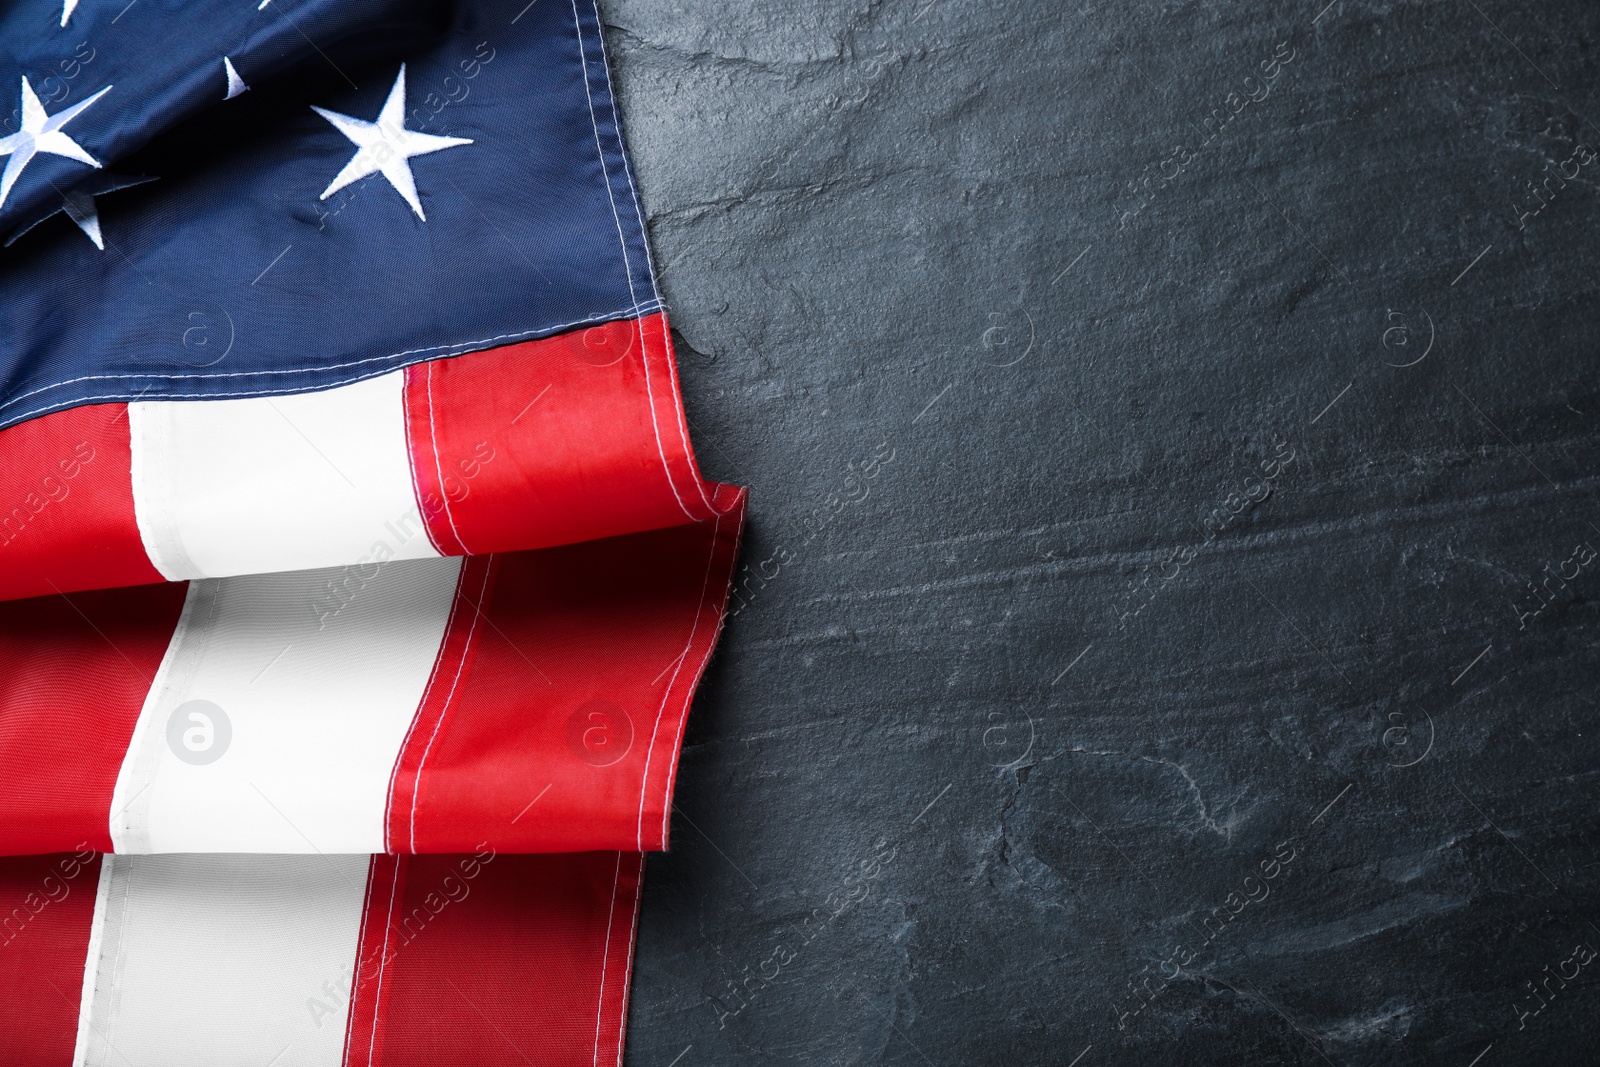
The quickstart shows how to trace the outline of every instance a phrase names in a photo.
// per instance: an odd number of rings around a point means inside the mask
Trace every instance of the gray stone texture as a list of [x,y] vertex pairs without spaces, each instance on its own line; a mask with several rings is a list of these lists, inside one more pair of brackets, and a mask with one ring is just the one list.
[[609,0],[608,41],[680,352],[685,397],[704,469],[753,490],[739,599],[694,711],[681,764],[673,852],[649,859],[628,1039],[629,1065],[788,1064],[1547,1064],[1600,1062],[1596,825],[1598,548],[1596,236],[1600,236],[1599,9],[1552,2],[1123,3]]

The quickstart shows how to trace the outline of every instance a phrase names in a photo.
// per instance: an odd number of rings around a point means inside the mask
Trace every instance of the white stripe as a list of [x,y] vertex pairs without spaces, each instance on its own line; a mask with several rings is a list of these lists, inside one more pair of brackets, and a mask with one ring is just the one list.
[[144,799],[152,784],[159,758],[158,739],[151,737],[165,704],[169,676],[182,672],[176,664],[180,654],[193,655],[193,649],[182,638],[194,629],[192,621],[202,597],[201,582],[189,587],[178,622],[145,698],[128,743],[113,791],[108,826],[114,852],[147,851],[141,827],[146,826],[148,803],[135,811],[134,806]]
[[[208,580],[192,583],[180,622],[140,715],[114,790],[110,831],[116,852],[379,852],[385,849],[384,823],[391,771],[424,692],[445,630],[461,565],[461,558],[437,558],[349,568]],[[168,725],[175,717],[185,730],[196,699],[220,707],[232,733],[215,762],[196,764],[186,761],[181,736],[175,746]],[[212,745],[220,744],[221,723],[213,723]]]
[[[410,466],[403,405],[404,373],[396,372],[332,390],[274,397],[208,401],[157,401],[129,403],[134,508],[144,547],[154,567],[169,580],[297,570],[343,565],[370,558],[380,543],[393,558],[426,558],[439,555],[420,528]],[[394,532],[409,519],[413,533],[401,539]]]
[[91,1014],[99,979],[99,961],[101,956],[109,893],[113,877],[112,868],[114,857],[106,853],[101,859],[86,955],[72,1067],[84,1067],[88,1050],[88,1037],[90,1032]]
[[100,981],[84,988],[87,1027],[80,1026],[80,1040],[87,1048],[76,1067],[340,1067],[370,857],[364,855],[310,856],[172,855],[106,858],[110,901],[99,942],[91,947],[90,967],[99,969]]

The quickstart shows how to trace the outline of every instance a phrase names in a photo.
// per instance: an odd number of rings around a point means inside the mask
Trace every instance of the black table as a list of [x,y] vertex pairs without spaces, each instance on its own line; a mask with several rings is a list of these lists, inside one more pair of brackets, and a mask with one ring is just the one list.
[[690,420],[706,473],[753,489],[737,606],[694,711],[680,774],[674,852],[649,860],[627,1063],[1121,1064],[1531,1064],[1600,1062],[1596,829],[1599,406],[1595,242],[1600,226],[1599,8],[1575,3],[1044,4],[806,0],[781,5],[613,0],[608,38],[679,349]]

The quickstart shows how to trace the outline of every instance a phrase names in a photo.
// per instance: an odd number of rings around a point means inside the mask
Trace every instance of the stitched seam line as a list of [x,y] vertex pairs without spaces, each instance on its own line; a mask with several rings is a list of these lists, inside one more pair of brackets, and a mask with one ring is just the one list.
[[470,554],[466,546],[453,516],[442,472],[442,460],[437,440],[437,420],[434,407],[433,394],[433,369],[436,361],[430,361],[426,366],[427,381],[426,390],[428,413],[428,422],[439,492],[445,514],[461,555]]
[[616,906],[617,887],[620,880],[620,870],[622,854],[619,850],[617,857],[607,925],[605,944],[602,955],[602,964],[597,1009],[593,1061],[594,1067],[598,1067],[600,1034],[604,1013],[606,977],[609,960],[609,949]]
[[717,555],[718,537],[723,516],[719,514],[716,518],[711,545],[702,586],[702,592],[688,639],[675,667],[661,701],[646,751],[645,763],[641,777],[641,788],[636,831],[636,848],[643,852],[642,835],[642,825],[651,764],[661,721],[682,667],[688,657],[704,611],[705,595],[712,567]]
[[450,691],[446,694],[432,733],[419,761],[413,777],[412,798],[410,813],[410,846],[412,853],[416,851],[415,835],[417,806],[420,794],[420,780],[425,763],[444,721],[462,675],[478,622],[483,614],[483,603],[491,571],[494,556],[484,557],[484,573],[472,622],[462,646]]
[[462,594],[462,584],[466,574],[467,562],[463,559],[460,569],[451,607],[436,656],[435,664],[406,734],[398,751],[391,773],[385,812],[384,835],[385,849],[392,851],[391,829],[396,786],[401,767],[418,723],[441,670],[441,664],[448,648]]
[[[637,306],[638,299],[633,282],[631,263],[617,207],[611,172],[601,140],[590,81],[589,64],[581,20],[576,0],[571,0],[583,79],[599,162],[605,179],[618,237],[631,297]],[[693,520],[697,518],[684,503],[662,443],[642,323],[636,317],[635,322],[638,335],[655,441],[669,485],[675,498],[687,517]]]
[[[309,388],[294,386],[211,393],[166,393],[152,400],[193,399],[221,399],[265,395],[281,395],[321,391],[357,383],[440,355],[465,354],[499,342],[513,342],[550,336],[580,325],[618,321],[652,313],[660,309],[659,299],[614,312],[600,313],[566,323],[477,340],[403,351],[387,355],[311,368],[272,369],[204,374],[102,374],[82,376],[39,387],[0,404],[0,412],[36,394],[81,382],[106,380],[167,382],[192,379],[207,380],[225,378],[296,374],[304,375],[400,359],[400,363],[390,365],[327,385]],[[132,402],[146,396],[143,392],[103,394],[79,398],[25,411],[22,415],[5,419],[0,429],[52,411],[104,401]],[[413,354],[419,359],[402,359]]]
[[356,1009],[356,994],[360,987],[362,964],[361,954],[366,941],[368,925],[371,913],[371,904],[374,885],[374,876],[377,872],[378,857],[374,856],[369,859],[369,870],[364,894],[362,918],[356,949],[356,956],[351,983],[351,1000],[347,1014],[347,1028],[343,1054],[341,1060],[341,1067],[347,1067],[350,1062],[350,1048],[352,1040],[354,1016]]
[[708,516],[717,510],[706,493],[706,484],[698,469],[689,435],[680,386],[676,371],[676,361],[672,350],[668,325],[664,314],[660,321],[663,346],[662,357],[668,371],[669,391],[683,450],[693,483],[707,509]]
[[414,493],[418,509],[418,518],[431,545],[440,556],[451,555],[443,550],[429,525],[423,499],[424,493],[416,453],[421,443],[414,432],[410,399],[411,375],[408,367],[401,391],[401,400],[406,429],[408,466],[411,472]]
[[622,1067],[627,1025],[627,1002],[631,985],[631,974],[638,928],[639,903],[642,890],[642,874],[645,858],[643,853],[635,853],[637,862],[633,880],[633,887],[630,910],[631,916],[625,971],[622,986],[622,1009],[619,1013],[619,1029],[617,1037],[617,1051],[616,1066]]
[[[621,119],[614,89],[607,81],[607,98],[612,130],[618,142],[622,171],[628,186],[639,232],[644,236],[645,266],[652,290],[657,290],[658,286],[642,206],[623,140]],[[699,474],[688,435],[686,420],[665,321],[663,318],[662,329],[672,402],[678,417],[680,438],[696,489],[711,515],[715,509],[705,492],[704,480]],[[603,33],[597,34],[600,49],[602,70],[608,71],[609,67]],[[600,16],[596,7],[596,22]]]
[[387,949],[391,928],[395,896],[397,892],[401,861],[399,857],[395,857],[390,897],[384,917],[384,937],[377,971],[376,986],[373,998],[373,1009],[367,1063],[367,1067],[372,1067],[375,1054],[375,1045],[381,1001],[381,990],[387,962]]
[[[736,571],[735,566],[743,534],[742,525],[731,548],[728,578],[721,606],[716,610],[716,623],[704,656],[698,666],[691,683],[691,693],[695,689],[718,643],[727,618],[727,607]],[[668,758],[664,796],[669,798],[672,794],[675,777],[676,761],[670,754],[682,751],[680,747],[687,720],[687,707],[685,713],[679,717],[676,734],[668,749]],[[667,841],[670,830],[670,806],[664,803],[661,832],[661,841]],[[713,561],[717,558],[714,546]]]

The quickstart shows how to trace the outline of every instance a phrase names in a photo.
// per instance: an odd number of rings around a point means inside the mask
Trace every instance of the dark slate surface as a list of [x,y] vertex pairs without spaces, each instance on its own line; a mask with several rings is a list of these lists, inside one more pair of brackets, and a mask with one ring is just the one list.
[[659,264],[683,345],[684,390],[705,469],[753,488],[743,599],[698,699],[682,761],[674,853],[650,858],[634,976],[628,1064],[1472,1064],[1600,1063],[1600,940],[1596,856],[1596,627],[1600,537],[1595,239],[1600,235],[1599,9],[1575,3],[1042,4],[809,0],[766,6],[707,0],[611,0],[609,38]]

